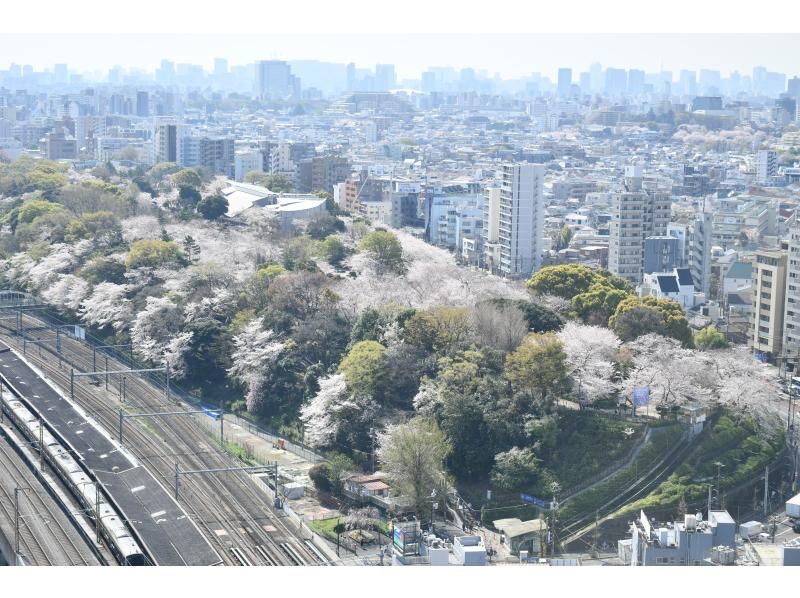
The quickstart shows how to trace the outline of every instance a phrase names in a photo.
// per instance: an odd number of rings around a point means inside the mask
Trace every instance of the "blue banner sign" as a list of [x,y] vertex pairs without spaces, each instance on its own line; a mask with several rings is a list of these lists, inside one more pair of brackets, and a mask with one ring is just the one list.
[[649,387],[635,387],[633,392],[634,406],[643,406],[648,404],[649,400]]
[[522,493],[521,492],[520,498],[523,502],[534,505],[542,509],[549,508],[549,503],[547,503],[543,500],[534,496]]

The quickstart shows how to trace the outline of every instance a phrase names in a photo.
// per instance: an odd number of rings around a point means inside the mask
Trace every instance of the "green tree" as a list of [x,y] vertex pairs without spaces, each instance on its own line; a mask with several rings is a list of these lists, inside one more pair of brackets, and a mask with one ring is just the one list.
[[339,265],[346,255],[346,249],[343,243],[336,236],[328,236],[321,244],[320,252],[323,258],[332,265]]
[[403,336],[406,341],[423,349],[428,352],[451,353],[457,350],[469,341],[473,328],[473,323],[468,309],[457,307],[439,307],[430,310],[418,311],[406,321],[403,331]]
[[317,240],[321,240],[335,233],[344,231],[344,223],[334,216],[328,213],[315,215],[308,223],[306,227],[306,234],[313,239]]
[[216,194],[203,198],[197,205],[197,210],[206,220],[215,220],[221,217],[227,213],[229,206],[228,199],[220,194]]
[[244,182],[251,184],[267,187],[270,177],[268,173],[262,171],[254,170],[246,173],[243,178]]
[[276,193],[291,193],[294,189],[294,183],[288,176],[280,173],[277,173],[269,176],[266,181],[266,187],[270,190]]
[[430,497],[433,490],[441,487],[445,480],[443,463],[450,451],[450,446],[444,434],[433,419],[422,417],[415,417],[406,423],[391,427],[379,437],[377,454],[383,471],[387,473],[392,486],[405,496],[412,500],[418,513],[424,513],[430,506]]
[[568,265],[551,266],[540,269],[527,283],[527,287],[536,293],[553,295],[567,299],[571,299],[576,295],[586,292],[596,282],[602,277],[597,271],[578,264],[566,264]]
[[46,214],[58,212],[63,212],[64,208],[60,205],[56,203],[40,199],[30,199],[22,204],[17,213],[17,222],[21,224],[30,223],[36,219]]
[[176,265],[180,266],[185,265],[185,259],[179,247],[175,242],[150,239],[144,239],[136,241],[132,244],[125,261],[126,266],[131,269],[142,267],[154,267]]
[[189,260],[196,263],[199,259],[201,249],[198,243],[191,235],[187,235],[184,239],[182,243],[184,252],[188,256]]
[[446,434],[452,450],[448,458],[449,469],[459,478],[463,480],[483,478],[492,467],[493,441],[488,425],[485,420],[482,402],[486,398],[479,393],[449,392],[445,389],[441,415],[441,428]]
[[557,393],[567,385],[566,354],[558,336],[553,333],[532,333],[525,337],[521,345],[513,352],[507,355],[505,363],[505,376],[510,383],[515,394],[537,401],[541,408],[547,411],[552,404]]
[[576,314],[587,323],[606,326],[609,319],[614,313],[621,302],[632,294],[626,290],[617,288],[608,284],[605,280],[594,283],[586,292],[573,296],[572,301],[572,307]]
[[179,189],[179,202],[180,206],[189,209],[194,210],[201,201],[202,197],[199,191],[195,187],[183,185]]
[[379,273],[392,272],[398,274],[403,274],[406,269],[403,254],[402,246],[395,234],[385,230],[376,230],[367,235],[359,245],[358,250],[366,252],[371,255],[375,261]]
[[[692,348],[693,344],[693,337],[685,313],[679,304],[671,299],[660,299],[650,296],[639,298],[632,295],[619,303],[615,312],[609,320],[609,325],[623,341],[628,341],[648,333],[657,333],[677,339],[686,347]],[[658,314],[661,318],[656,317],[651,312]]]
[[495,455],[495,463],[491,476],[494,484],[506,490],[522,490],[530,488],[536,481],[538,477],[540,460],[536,456],[532,448],[522,448],[514,447],[507,451]]
[[379,401],[383,394],[382,382],[386,373],[386,348],[376,341],[360,341],[353,346],[340,364],[338,369],[340,373],[344,374],[348,389],[355,394],[372,397]]
[[694,344],[697,349],[703,351],[720,349],[724,349],[730,346],[723,334],[716,329],[713,325],[710,325],[705,328],[697,332],[694,336]]
[[199,190],[202,185],[202,181],[199,175],[195,170],[187,168],[179,171],[171,176],[171,181],[174,186],[178,188],[187,187],[196,191]]
[[80,271],[80,276],[92,285],[96,285],[105,282],[109,282],[117,284],[123,284],[126,282],[125,275],[126,269],[125,264],[107,258],[97,257]]

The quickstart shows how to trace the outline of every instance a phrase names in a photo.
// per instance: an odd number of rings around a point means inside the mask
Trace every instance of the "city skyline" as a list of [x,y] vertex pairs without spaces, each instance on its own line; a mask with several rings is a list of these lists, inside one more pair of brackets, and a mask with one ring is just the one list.
[[[800,34],[569,34],[502,34],[322,35],[234,36],[143,34],[61,34],[57,35],[5,34],[0,39],[0,53],[9,61],[0,67],[7,68],[11,63],[32,65],[36,71],[52,70],[54,63],[66,63],[71,71],[103,76],[116,65],[128,70],[154,71],[162,60],[200,65],[209,72],[213,71],[215,58],[225,58],[230,66],[252,64],[259,60],[308,60],[344,64],[352,62],[359,68],[373,68],[378,63],[395,64],[398,81],[417,78],[430,67],[472,68],[505,79],[519,79],[537,72],[555,81],[559,68],[571,68],[573,81],[594,62],[609,67],[644,70],[649,73],[672,70],[674,79],[680,70],[719,70],[723,76],[736,71],[746,76],[757,65],[792,76],[800,73],[800,64],[794,51],[800,41]],[[631,58],[630,47],[636,47],[635,57]]]

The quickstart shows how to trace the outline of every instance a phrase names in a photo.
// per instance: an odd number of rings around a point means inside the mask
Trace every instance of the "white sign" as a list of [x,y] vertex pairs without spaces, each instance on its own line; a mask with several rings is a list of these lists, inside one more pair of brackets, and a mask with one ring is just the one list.
[[642,509],[640,512],[640,521],[641,523],[647,538],[649,539],[651,536],[651,528],[650,523],[646,515]]

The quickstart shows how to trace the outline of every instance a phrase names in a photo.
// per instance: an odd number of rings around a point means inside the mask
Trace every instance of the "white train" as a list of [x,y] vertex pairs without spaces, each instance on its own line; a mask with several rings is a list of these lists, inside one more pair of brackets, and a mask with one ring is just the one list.
[[40,421],[21,401],[15,398],[9,399],[9,395],[5,394],[6,413],[15,424],[31,442],[38,444],[41,436],[44,446],[44,457],[57,472],[62,480],[92,519],[99,513],[101,535],[118,560],[121,565],[148,565],[149,561],[126,525],[113,507],[109,504],[101,487],[99,493],[95,482],[79,464],[76,460],[46,428],[40,430]]

